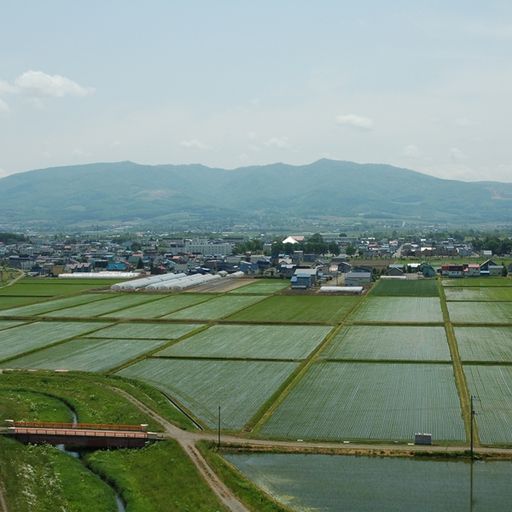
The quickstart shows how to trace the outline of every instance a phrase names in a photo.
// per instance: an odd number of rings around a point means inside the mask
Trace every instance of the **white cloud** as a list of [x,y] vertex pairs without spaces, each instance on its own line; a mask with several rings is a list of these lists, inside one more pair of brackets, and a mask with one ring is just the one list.
[[184,140],[179,143],[180,146],[189,149],[209,150],[211,147],[207,145],[203,144],[203,143],[196,139],[191,139],[189,140]]
[[5,94],[13,93],[17,92],[16,87],[6,81],[2,80],[0,80],[0,95]]
[[50,75],[40,71],[29,70],[17,77],[14,83],[17,89],[23,93],[33,97],[61,97],[70,96],[81,97],[93,94],[95,90],[90,87],[86,87],[82,86],[70,79],[60,75]]
[[354,114],[344,114],[336,116],[336,123],[342,126],[346,126],[362,130],[371,130],[374,124],[373,120],[367,117],[362,116]]
[[456,126],[464,128],[473,126],[474,124],[474,122],[470,119],[466,117],[462,117],[455,119],[455,122],[454,122]]
[[290,145],[288,137],[284,136],[282,137],[273,137],[267,141],[265,143],[266,146],[270,147],[274,147],[280,149],[285,149],[290,147]]
[[3,112],[7,112],[10,110],[9,106],[5,101],[0,98],[0,113]]
[[413,144],[409,144],[402,149],[402,155],[411,158],[419,158],[422,154],[420,150],[417,146]]
[[458,162],[467,159],[467,156],[463,151],[456,147],[452,147],[451,149],[450,147],[450,154],[452,161]]

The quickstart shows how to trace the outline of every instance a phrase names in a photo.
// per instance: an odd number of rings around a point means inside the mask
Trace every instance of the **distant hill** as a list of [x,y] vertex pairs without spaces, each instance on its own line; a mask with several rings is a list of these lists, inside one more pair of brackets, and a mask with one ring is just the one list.
[[439,179],[413,171],[380,164],[361,164],[323,159],[308,165],[294,166],[280,163],[228,170],[197,165],[141,165],[131,162],[103,163],[42,169],[15,174],[0,179],[0,224],[25,224],[35,226],[81,226],[97,224],[167,225],[175,227],[209,227],[234,225],[258,220],[261,225],[293,225],[293,219],[332,218],[399,219],[412,221],[464,223],[512,222],[512,183],[482,182],[466,182]]

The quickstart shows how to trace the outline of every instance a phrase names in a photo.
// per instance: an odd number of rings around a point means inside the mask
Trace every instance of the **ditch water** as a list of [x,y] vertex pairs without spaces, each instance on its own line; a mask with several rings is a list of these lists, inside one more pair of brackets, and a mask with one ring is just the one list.
[[386,458],[355,456],[287,454],[229,454],[224,456],[252,481],[279,501],[298,511],[314,510],[323,512],[345,510],[353,512],[366,512],[373,509],[382,512],[480,512],[509,510],[512,499],[512,461],[478,461],[474,462],[436,459]]
[[[100,479],[111,488],[116,502],[117,512],[126,512],[126,505],[117,491],[108,481],[99,474],[94,471],[85,461],[83,457],[83,452],[74,450],[65,446],[62,444],[55,447],[65,453],[78,460],[92,473]],[[78,423],[78,418],[76,412],[66,402],[66,407],[68,408],[71,418],[72,424],[75,425]]]

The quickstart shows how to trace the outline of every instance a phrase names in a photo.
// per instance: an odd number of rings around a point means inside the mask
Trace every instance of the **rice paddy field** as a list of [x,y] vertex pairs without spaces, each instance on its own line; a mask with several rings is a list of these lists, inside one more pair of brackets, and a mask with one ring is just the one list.
[[332,328],[324,326],[282,326],[260,325],[216,325],[165,349],[157,353],[158,356],[182,357],[221,358],[275,359],[302,359],[308,356],[319,344]]
[[[224,293],[123,294],[90,292],[87,287],[98,283],[84,283],[84,290],[68,297],[54,294],[73,285],[54,281],[19,284],[39,290],[39,296],[0,296],[10,301],[0,313],[0,359],[3,367],[112,373],[138,379],[165,392],[208,428],[215,428],[219,404],[223,408],[223,429],[234,430],[256,427],[254,434],[286,439],[410,441],[416,431],[432,432],[435,441],[463,442],[466,437],[442,311],[435,280],[380,281],[368,295],[361,297],[278,294],[287,281],[261,280]],[[509,372],[505,365],[512,362],[512,301],[506,301],[512,288],[503,285],[504,279],[485,279],[486,287],[469,286],[445,287],[448,309],[458,349],[470,391],[481,395],[491,390],[501,401],[498,415],[506,416],[507,404],[512,404],[504,379],[493,382],[486,372]],[[490,434],[487,417],[476,417],[483,443],[512,443],[502,429],[498,435]],[[15,306],[17,299],[39,300],[37,304]],[[468,374],[482,368],[478,378]]]
[[512,301],[512,287],[503,287],[491,286],[489,287],[449,287],[445,288],[445,295],[447,300],[452,301]]
[[450,318],[453,323],[460,324],[512,324],[512,302],[448,302],[447,304]]
[[380,279],[372,291],[372,296],[401,296],[424,297],[438,297],[439,295],[436,279],[408,279],[404,280],[388,279]]
[[121,370],[118,375],[129,378],[140,379],[175,398],[210,428],[214,428],[217,424],[219,406],[221,407],[222,429],[240,430],[258,411],[262,406],[297,367],[299,363],[270,361],[236,361],[161,359],[147,359]]
[[479,436],[482,443],[487,444],[512,444],[512,367],[506,366],[497,366],[465,365],[464,369],[470,393],[477,398],[474,403]]
[[224,318],[233,313],[249,306],[264,299],[264,296],[237,296],[226,295],[214,298],[203,303],[183,309],[169,315],[161,317],[165,319],[179,319],[202,320],[212,320]]
[[100,316],[108,316],[107,313],[113,313],[119,310],[132,306],[157,300],[160,296],[156,295],[134,294],[125,294],[119,295],[109,294],[106,299],[62,309],[46,313],[45,316],[51,317],[88,318]]
[[286,280],[277,280],[263,279],[251,284],[246,285],[231,291],[230,294],[253,294],[270,295],[276,292],[278,292],[290,286],[290,283]]
[[111,284],[120,281],[116,280],[88,280],[64,279],[52,280],[24,278],[12,285],[0,289],[0,296],[17,296],[42,297],[63,296],[76,294],[85,291],[95,289],[108,289]]
[[6,329],[20,325],[21,325],[25,322],[17,321],[12,321],[4,320],[0,320],[0,330],[2,330]]
[[88,337],[101,338],[112,338],[141,339],[174,340],[186,335],[194,330],[204,326],[200,324],[157,323],[123,323],[104,328],[94,332]]
[[107,325],[106,323],[90,322],[36,322],[0,331],[0,360],[12,357],[26,352],[45,347],[51,344],[91,332]]
[[496,286],[500,287],[505,286],[512,286],[512,278],[508,277],[472,277],[474,278],[456,279],[443,279],[441,284],[445,287],[487,287]]
[[392,439],[411,442],[416,432],[430,432],[436,441],[465,441],[464,425],[451,364],[405,364],[324,362],[314,364],[306,374],[284,399],[261,429],[263,435],[280,438],[339,441],[348,440],[377,440]]
[[27,317],[39,315],[49,312],[74,306],[107,299],[110,295],[106,294],[85,294],[82,295],[59,299],[54,299],[27,306],[10,308],[0,311],[0,316],[10,316]]
[[9,367],[14,368],[22,368],[77,371],[85,371],[102,372],[118,366],[145,353],[154,350],[168,342],[164,340],[105,339],[98,339],[78,338],[73,340],[46,348],[22,357],[9,361]]
[[477,462],[472,464],[462,461],[448,461],[399,458],[360,457],[307,454],[234,454],[225,454],[226,459],[254,483],[263,489],[280,503],[298,511],[336,512],[342,510],[353,512],[430,512],[437,511],[466,512],[508,511],[512,498],[512,489],[510,482],[512,463],[508,461]]
[[368,322],[391,323],[439,323],[443,322],[440,299],[432,297],[368,297],[368,298],[353,316],[353,320],[364,323]]
[[337,297],[325,296],[273,296],[253,306],[230,316],[228,320],[244,322],[266,322],[285,323],[289,322],[302,323],[324,323],[333,325],[341,321],[358,302],[360,297],[347,297],[341,296]]
[[512,363],[512,326],[510,327],[456,327],[455,332],[460,356],[462,361],[505,363]]
[[12,309],[11,308],[39,302],[45,298],[43,297],[9,296],[0,295],[0,316],[3,312],[2,310]]
[[178,310],[204,302],[211,299],[212,296],[188,294],[181,294],[168,297],[164,297],[159,299],[123,309],[108,314],[111,318],[130,319],[150,319],[162,317]]
[[383,360],[446,361],[451,361],[449,348],[444,327],[430,326],[426,327],[408,326],[384,326],[359,325],[346,327],[337,334],[327,348],[322,352],[321,356],[328,359]]

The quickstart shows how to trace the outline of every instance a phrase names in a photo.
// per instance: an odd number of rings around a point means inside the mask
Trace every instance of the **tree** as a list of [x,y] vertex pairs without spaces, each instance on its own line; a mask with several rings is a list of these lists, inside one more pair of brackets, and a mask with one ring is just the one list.
[[349,244],[346,249],[346,253],[348,256],[352,256],[355,255],[357,250],[353,245]]

